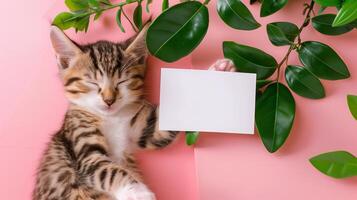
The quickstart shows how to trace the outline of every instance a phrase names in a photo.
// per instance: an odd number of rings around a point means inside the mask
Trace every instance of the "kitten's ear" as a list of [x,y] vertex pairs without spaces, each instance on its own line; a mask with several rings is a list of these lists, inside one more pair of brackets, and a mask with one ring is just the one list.
[[137,35],[133,37],[128,39],[125,43],[129,44],[128,45],[128,46],[125,50],[125,54],[130,56],[137,57],[147,57],[148,53],[148,50],[146,46],[146,34],[149,27],[151,23],[149,22],[148,22]]
[[57,27],[56,26],[52,26],[51,28],[50,37],[52,44],[53,47],[55,51],[58,63],[60,65],[61,69],[65,69],[69,67],[71,60],[75,58],[75,56],[76,56],[82,53],[82,51],[78,48],[76,44],[71,41],[65,34],[64,32]]

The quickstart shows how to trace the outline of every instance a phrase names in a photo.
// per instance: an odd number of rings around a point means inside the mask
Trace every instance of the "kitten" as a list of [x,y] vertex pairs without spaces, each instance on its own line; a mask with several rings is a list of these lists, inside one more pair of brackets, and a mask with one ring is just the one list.
[[79,45],[73,42],[57,27],[52,27],[50,36],[60,69],[60,76],[64,84],[65,94],[69,101],[70,105],[64,119],[62,127],[52,138],[42,158],[37,174],[36,186],[33,195],[33,200],[154,200],[155,196],[143,182],[132,155],[133,151],[139,148],[155,149],[165,147],[175,139],[177,132],[158,130],[158,116],[157,109],[144,100],[143,83],[145,68],[145,61],[148,54],[145,42],[145,37],[148,26],[147,24],[137,36],[121,43],[114,43],[102,41],[87,45]]

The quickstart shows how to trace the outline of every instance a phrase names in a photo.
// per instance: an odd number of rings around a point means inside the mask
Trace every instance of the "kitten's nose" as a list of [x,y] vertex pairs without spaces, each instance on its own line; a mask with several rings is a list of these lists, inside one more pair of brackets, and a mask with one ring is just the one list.
[[104,102],[109,106],[111,106],[115,101],[115,99],[113,98],[107,98],[109,99],[104,99]]

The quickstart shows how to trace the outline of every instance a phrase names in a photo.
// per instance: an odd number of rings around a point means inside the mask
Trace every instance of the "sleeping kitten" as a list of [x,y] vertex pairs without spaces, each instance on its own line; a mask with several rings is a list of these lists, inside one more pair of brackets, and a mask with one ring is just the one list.
[[33,200],[154,200],[155,196],[142,181],[131,153],[136,149],[141,148],[155,149],[164,147],[171,143],[176,136],[177,132],[158,130],[158,116],[157,109],[144,100],[143,85],[145,70],[145,61],[148,54],[145,42],[147,26],[137,36],[122,43],[114,43],[102,41],[87,45],[79,45],[73,42],[57,27],[53,27],[50,35],[60,69],[60,76],[64,84],[65,94],[70,102],[62,127],[53,137],[46,150],[41,161],[37,174],[36,186],[33,195]]

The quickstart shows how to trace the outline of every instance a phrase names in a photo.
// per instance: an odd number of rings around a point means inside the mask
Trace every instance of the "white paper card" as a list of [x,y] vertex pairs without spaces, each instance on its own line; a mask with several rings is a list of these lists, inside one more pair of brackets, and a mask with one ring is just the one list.
[[187,131],[220,132],[231,133],[254,134],[254,118],[255,106],[256,84],[256,75],[249,73],[225,72],[202,70],[172,69],[162,68],[161,73],[159,121],[159,130]]

